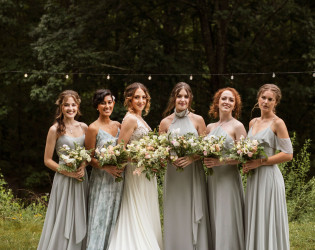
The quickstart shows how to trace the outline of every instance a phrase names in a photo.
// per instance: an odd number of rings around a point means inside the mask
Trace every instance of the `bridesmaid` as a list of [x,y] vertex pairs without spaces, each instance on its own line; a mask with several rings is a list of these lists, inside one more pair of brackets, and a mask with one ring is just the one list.
[[[185,250],[208,250],[210,246],[209,242],[211,242],[209,226],[205,176],[201,161],[191,157],[181,157],[174,164],[169,164],[165,178],[164,195],[164,250],[171,250],[178,249]],[[202,117],[193,113],[191,107],[193,96],[190,86],[186,83],[178,82],[173,89],[166,109],[164,115],[169,113],[174,109],[173,113],[162,120],[159,129],[160,134],[180,128],[180,134],[193,133],[197,136],[201,134],[205,134],[206,126]],[[176,172],[177,167],[185,168],[183,172]]]
[[[262,143],[268,158],[263,158],[251,161],[243,165],[243,172],[253,171],[253,173],[248,177],[245,200],[245,249],[250,250],[254,249],[257,250],[286,250],[290,249],[289,240],[289,232],[286,202],[285,187],[283,177],[277,165],[279,163],[290,161],[293,156],[293,151],[292,146],[286,126],[283,120],[275,114],[275,107],[279,104],[281,97],[281,91],[275,84],[266,84],[259,88],[257,96],[259,109],[260,107],[261,116],[250,121],[249,127],[248,138],[257,140]],[[277,154],[276,150],[282,151]]]
[[[90,180],[88,216],[87,249],[102,249],[106,250],[108,246],[110,236],[115,226],[120,206],[123,187],[123,182],[115,182],[115,177],[120,176],[122,171],[113,166],[108,166],[100,167],[98,162],[93,156],[91,163],[93,167]],[[86,134],[85,143],[87,149],[100,148],[108,141],[112,141],[116,144],[120,128],[120,123],[110,119],[115,103],[114,97],[109,89],[101,89],[94,92],[93,102],[93,106],[99,113],[98,119],[91,124],[88,129]]]
[[[85,132],[87,128],[86,124],[76,121],[75,118],[80,115],[79,106],[81,101],[77,92],[70,90],[65,90],[60,94],[56,103],[58,106],[56,113],[55,122],[49,129],[45,147],[44,162],[46,166],[56,172],[53,183],[48,206],[42,233],[38,247],[39,250],[72,249],[85,249],[86,226],[87,218],[86,212],[88,187],[88,179],[85,170],[86,163],[83,163],[76,172],[71,173],[64,171],[58,171],[58,163],[53,160],[54,148],[58,152],[59,148],[65,144],[74,149],[74,141],[82,147],[84,144]],[[85,181],[79,180],[85,175]],[[60,159],[59,164],[63,163]]]
[[[109,245],[109,250],[158,250],[162,249],[162,236],[160,220],[158,197],[157,184],[156,178],[147,179],[144,174],[137,175],[133,174],[137,164],[129,163],[125,169],[125,177],[124,190],[119,215],[115,229]],[[150,104],[150,96],[146,87],[142,83],[135,82],[126,87],[124,94],[125,100],[124,104],[128,111],[123,119],[121,131],[117,142],[124,142],[126,145],[140,139],[152,130],[144,120],[142,114],[148,115]]]
[[[205,158],[204,163],[209,168],[213,168],[213,175],[208,177],[208,198],[210,221],[213,243],[213,249],[218,250],[244,250],[244,195],[241,177],[237,165],[238,161],[230,160],[222,162],[214,158]],[[225,143],[225,147],[229,149],[233,146],[234,141],[239,140],[242,135],[246,138],[246,131],[242,123],[237,120],[241,111],[241,99],[239,93],[233,88],[228,87],[219,90],[215,93],[209,113],[214,118],[219,118],[218,122],[207,125],[207,135],[223,136],[226,138]]]

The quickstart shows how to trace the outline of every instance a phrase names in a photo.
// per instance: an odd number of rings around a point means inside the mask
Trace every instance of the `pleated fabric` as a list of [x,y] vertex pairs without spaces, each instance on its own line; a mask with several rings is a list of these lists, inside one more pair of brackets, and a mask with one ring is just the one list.
[[[247,250],[286,250],[290,249],[288,220],[286,203],[285,188],[283,177],[277,165],[275,165],[257,167],[247,179],[247,184],[245,200],[245,246]],[[292,145],[289,137],[283,139],[276,137],[270,126],[254,135],[253,136],[251,127],[248,135],[249,138],[257,140],[263,144],[265,151],[268,156],[271,156],[275,154],[277,149],[285,153],[293,153]]]
[[[168,165],[164,185],[164,250],[206,250],[211,249],[212,242],[209,221],[207,200],[205,175],[201,161],[197,161],[184,168],[183,172],[178,172],[174,166],[170,163]],[[187,111],[183,116],[177,114],[169,128],[170,131],[180,128],[179,134],[193,133],[198,137],[198,133],[187,115]]]
[[[123,188],[123,181],[119,182],[115,182],[115,178],[110,174],[104,170],[95,168],[93,168],[90,178],[89,189],[88,221],[87,244],[87,249],[92,249],[105,250],[108,248],[110,237],[115,227],[120,207]],[[99,129],[96,139],[96,147],[101,148],[107,141],[113,141],[113,145],[115,145],[119,134],[119,130],[115,137],[105,131]]]
[[[207,180],[208,188],[208,197],[210,221],[213,243],[213,249],[218,250],[244,250],[245,241],[244,222],[244,192],[241,177],[237,165],[222,165],[213,167],[213,175],[209,176]],[[229,149],[233,146],[234,141],[226,131],[221,126],[217,126],[209,135],[222,136],[226,137],[225,144],[225,148]]]
[[[88,177],[86,173],[85,180],[81,182],[75,179],[56,172],[55,174],[46,215],[42,233],[39,244],[37,249],[42,250],[68,250],[85,249],[87,215],[88,182]],[[65,144],[74,149],[74,141],[83,147],[85,136],[77,137],[72,137],[65,135],[59,137],[56,143],[56,148],[57,152],[61,146]],[[59,163],[63,163],[61,160]]]

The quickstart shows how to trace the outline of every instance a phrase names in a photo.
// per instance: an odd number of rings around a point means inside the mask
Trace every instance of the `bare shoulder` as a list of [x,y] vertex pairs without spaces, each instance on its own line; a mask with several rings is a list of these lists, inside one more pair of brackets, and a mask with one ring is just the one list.
[[258,117],[254,118],[250,121],[249,126],[250,129],[252,127],[254,123],[258,118],[256,118]]
[[207,125],[206,129],[206,133],[208,134],[212,131],[215,126],[216,123],[211,123]]
[[190,116],[198,122],[203,122],[204,121],[203,117],[194,113],[190,113]]
[[49,132],[52,133],[57,133],[57,126],[58,126],[56,122],[55,124],[54,124],[49,128]]
[[159,127],[159,131],[162,132],[167,132],[168,129],[171,123],[174,118],[174,114],[172,114],[168,116],[163,119],[162,120],[160,123]]
[[243,124],[243,123],[236,119],[234,120],[234,124],[233,124],[236,129],[244,129],[245,128]]
[[286,124],[285,123],[281,118],[277,117],[276,118],[273,125],[274,125],[274,127],[276,131],[280,129],[284,129],[287,130]]
[[117,121],[113,121],[114,126],[119,127],[117,128],[121,128],[121,124]]
[[97,123],[96,122],[95,120],[94,122],[89,125],[87,131],[88,132],[92,134],[98,133],[99,127]]
[[87,124],[83,123],[84,122],[79,122],[80,125],[85,132],[88,128]]

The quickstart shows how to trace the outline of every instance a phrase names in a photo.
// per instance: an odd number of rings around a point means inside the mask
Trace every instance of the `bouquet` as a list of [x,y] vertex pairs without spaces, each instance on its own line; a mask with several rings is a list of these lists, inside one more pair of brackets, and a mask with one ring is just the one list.
[[242,164],[246,163],[248,161],[258,159],[263,157],[268,158],[268,157],[264,151],[264,147],[256,140],[252,140],[243,136],[241,136],[239,141],[235,142],[234,146],[230,149],[229,154],[229,158],[237,160]]
[[[116,142],[114,141],[109,141],[108,143],[104,144],[102,148],[97,148],[95,151],[95,158],[99,160],[99,165],[102,167],[106,165],[111,165],[115,166],[119,169],[124,169],[127,163],[128,159],[128,154],[124,147],[124,141],[119,144],[114,146],[112,145]],[[114,182],[119,182],[123,180],[123,178],[121,177],[116,177]]]
[[[199,145],[198,147],[199,142],[198,138],[192,133],[188,133],[183,135],[179,135],[180,130],[178,129],[172,131],[168,134],[169,142],[169,146],[171,150],[170,161],[174,162],[179,158],[181,157],[194,155],[198,153]],[[177,171],[183,171],[183,168],[177,168]]]
[[[66,144],[59,148],[58,153],[58,154],[60,158],[64,163],[59,165],[57,169],[59,171],[74,172],[78,169],[82,162],[86,161],[89,162],[91,161],[91,151],[93,150],[87,150],[83,147],[74,142],[75,149],[72,149]],[[84,178],[81,179],[84,180]]]
[[149,134],[144,136],[139,140],[131,143],[127,145],[127,149],[128,153],[132,160],[137,166],[133,173],[139,175],[144,172],[146,178],[150,180],[152,176],[161,175],[164,173],[167,163],[167,159],[169,156],[169,152],[170,148],[167,145],[167,135],[165,134],[159,135],[155,132],[150,132]]
[[[223,136],[218,137],[214,135],[209,135],[211,136],[205,136],[207,137],[201,136],[199,137],[198,150],[197,154],[202,158],[200,159],[212,157],[213,158],[218,158],[221,162],[223,159],[223,151],[225,151],[224,144],[226,138]],[[206,175],[212,175],[213,173],[213,169],[211,168],[207,168],[203,163]]]

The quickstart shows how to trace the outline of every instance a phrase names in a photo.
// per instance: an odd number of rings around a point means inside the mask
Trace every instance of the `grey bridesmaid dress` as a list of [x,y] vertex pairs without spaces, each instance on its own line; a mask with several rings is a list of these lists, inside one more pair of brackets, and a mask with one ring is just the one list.
[[[218,250],[244,250],[244,192],[241,177],[237,165],[222,165],[213,167],[213,175],[209,176],[207,181],[208,187],[208,198],[210,221],[213,243],[213,249]],[[218,126],[208,134],[211,135],[226,137],[225,144],[225,148],[229,149],[233,146],[234,141],[228,133],[220,126]]]
[[[261,166],[255,169],[252,174],[248,178],[245,199],[245,246],[247,250],[286,250],[290,249],[289,238],[289,232],[285,188],[283,177],[277,165],[275,164],[268,166]],[[292,145],[290,139],[291,138],[279,138],[275,135],[270,126],[267,127],[267,128],[253,135],[251,127],[248,133],[248,138],[257,140],[263,144],[266,154],[269,156],[276,154],[276,150],[280,150],[285,153],[293,153]]]
[[[110,174],[104,170],[96,168],[93,168],[90,178],[89,200],[88,211],[88,222],[87,245],[87,249],[91,249],[106,250],[108,247],[110,237],[115,227],[120,207],[124,181],[119,182],[115,182],[115,178]],[[96,139],[96,147],[101,148],[107,141],[114,141],[115,146],[119,133],[119,130],[115,137],[105,131],[99,129]]]
[[[196,161],[184,168],[183,172],[178,172],[174,166],[169,163],[165,177],[164,188],[164,250],[206,250],[210,249],[211,237],[209,226],[208,208],[207,201],[205,175],[201,161]],[[193,133],[198,137],[198,133],[193,124],[188,116],[189,112],[186,110],[180,113],[175,113],[174,119],[169,127],[169,131],[180,128],[180,134]]]
[[[66,250],[85,249],[87,213],[88,177],[86,173],[85,180],[81,182],[76,179],[66,176],[56,172],[55,174],[43,229],[38,247],[39,250]],[[58,137],[56,144],[56,152],[64,144],[68,145],[70,148],[74,148],[74,142],[82,146],[84,145],[85,136],[77,137],[72,137],[65,135]],[[59,159],[59,164],[63,162]]]

